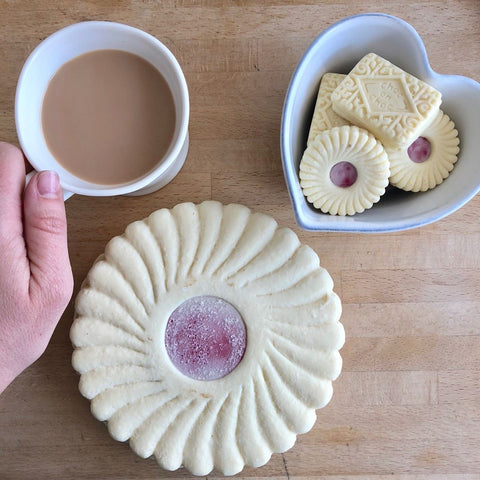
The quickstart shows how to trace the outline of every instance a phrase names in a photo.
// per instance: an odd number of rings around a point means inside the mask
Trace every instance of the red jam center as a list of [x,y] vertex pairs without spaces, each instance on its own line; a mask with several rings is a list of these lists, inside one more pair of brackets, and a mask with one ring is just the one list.
[[345,188],[352,186],[356,182],[358,174],[355,166],[349,162],[345,161],[342,161],[337,163],[331,168],[330,173],[330,178],[333,184],[339,187]]
[[416,163],[421,163],[425,161],[430,157],[431,153],[431,145],[429,140],[424,137],[419,137],[408,147],[407,152],[410,159],[411,160]]
[[174,310],[167,323],[165,335],[165,344],[167,352],[172,362],[178,370],[188,377],[198,380],[213,380],[221,378],[230,373],[240,362],[243,357],[246,347],[246,330],[245,325],[240,314],[231,304],[220,298],[212,296],[198,296],[187,300]]

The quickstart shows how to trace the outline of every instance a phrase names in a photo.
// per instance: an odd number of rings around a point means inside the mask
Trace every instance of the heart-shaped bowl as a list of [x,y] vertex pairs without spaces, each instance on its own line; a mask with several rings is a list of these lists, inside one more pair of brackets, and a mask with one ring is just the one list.
[[[431,69],[423,42],[412,26],[400,19],[386,14],[373,13],[352,16],[335,23],[315,39],[299,62],[288,87],[281,120],[281,153],[284,172],[297,223],[305,230],[319,231],[370,232],[385,232],[406,230],[428,224],[443,218],[461,207],[480,191],[480,84],[469,78],[456,75],[438,74]],[[352,216],[336,216],[323,213],[312,206],[303,195],[299,180],[299,166],[306,144],[310,124],[321,77],[326,72],[348,73],[361,58],[372,51],[439,90],[442,95],[441,109],[453,120],[459,133],[460,149],[457,162],[449,177],[440,185],[429,191],[420,193],[405,192],[392,187],[371,209]]]

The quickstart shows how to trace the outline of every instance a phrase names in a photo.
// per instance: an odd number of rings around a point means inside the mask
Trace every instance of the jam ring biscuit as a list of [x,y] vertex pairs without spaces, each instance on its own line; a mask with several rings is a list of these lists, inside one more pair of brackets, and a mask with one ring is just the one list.
[[388,157],[381,143],[371,133],[355,126],[341,126],[320,133],[305,151],[300,164],[300,181],[303,192],[308,201],[323,212],[335,215],[351,215],[362,212],[366,209],[371,208],[383,195],[388,184],[389,170]]
[[271,216],[251,212],[246,206],[207,201],[199,205],[184,202],[171,209],[158,210],[142,221],[132,222],[121,236],[114,237],[91,269],[76,299],[75,318],[70,335],[75,348],[71,362],[80,375],[80,392],[91,401],[91,411],[98,420],[107,422],[110,434],[118,441],[129,441],[132,449],[143,459],[153,455],[162,468],[173,470],[183,466],[195,475],[206,475],[214,468],[226,475],[234,475],[246,465],[257,467],[266,463],[274,452],[283,452],[292,447],[298,434],[311,430],[316,418],[315,410],[327,404],[332,396],[332,382],[340,373],[342,361],[339,351],[346,338],[340,321],[341,303],[334,291],[332,278],[320,264],[317,254],[310,247],[301,244],[296,234],[288,228],[281,228]]
[[390,162],[391,175],[390,180],[391,184],[402,190],[416,192],[429,190],[442,183],[444,179],[448,177],[456,162],[459,149],[459,142],[458,133],[453,122],[444,112],[440,111],[432,122],[410,146],[399,149],[386,149]]

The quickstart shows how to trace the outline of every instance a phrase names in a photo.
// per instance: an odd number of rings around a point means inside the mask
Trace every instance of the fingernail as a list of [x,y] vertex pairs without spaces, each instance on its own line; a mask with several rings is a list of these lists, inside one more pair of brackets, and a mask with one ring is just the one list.
[[43,171],[38,174],[37,187],[38,193],[45,198],[56,198],[59,192],[59,180],[58,176],[56,172],[50,171]]

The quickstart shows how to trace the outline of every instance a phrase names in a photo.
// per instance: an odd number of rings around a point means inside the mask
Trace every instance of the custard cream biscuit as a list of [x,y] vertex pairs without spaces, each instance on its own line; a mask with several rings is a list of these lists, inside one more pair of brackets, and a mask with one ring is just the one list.
[[399,68],[383,58],[373,53],[369,54],[362,58],[332,94],[332,107],[334,111],[354,124],[369,130],[386,146],[394,148],[410,145],[437,115],[441,101],[441,93],[431,86]]
[[308,136],[307,145],[309,145],[319,133],[334,127],[351,124],[349,122],[334,112],[332,108],[331,96],[336,87],[342,82],[346,75],[334,73],[326,73],[322,77],[317,97],[316,103]]

